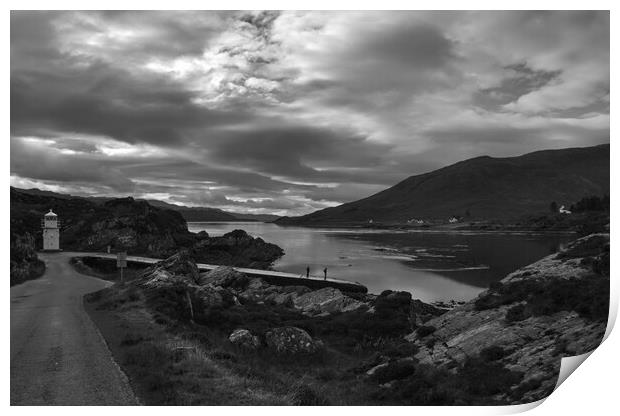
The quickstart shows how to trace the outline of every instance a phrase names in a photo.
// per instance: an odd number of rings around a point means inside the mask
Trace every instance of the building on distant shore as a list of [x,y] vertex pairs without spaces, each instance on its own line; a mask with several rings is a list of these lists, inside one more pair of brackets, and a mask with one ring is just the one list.
[[59,239],[60,223],[57,215],[50,209],[48,213],[44,215],[42,222],[43,234],[43,250],[48,251],[53,251],[60,250],[59,243]]
[[572,211],[566,209],[564,205],[562,205],[559,209],[559,213],[564,214],[572,214]]

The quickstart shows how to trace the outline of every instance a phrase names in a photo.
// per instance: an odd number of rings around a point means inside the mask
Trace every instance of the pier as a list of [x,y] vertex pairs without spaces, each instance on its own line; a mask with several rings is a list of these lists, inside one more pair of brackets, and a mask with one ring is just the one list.
[[[367,288],[360,283],[331,277],[325,278],[318,276],[312,276],[306,277],[305,274],[299,274],[270,270],[255,269],[236,267],[231,267],[237,271],[243,273],[251,277],[257,277],[262,279],[271,284],[283,286],[301,285],[309,287],[313,289],[319,289],[325,287],[333,287],[348,292],[367,293]],[[116,254],[85,252],[76,252],[71,254],[74,257],[91,257],[116,261],[117,257]],[[127,263],[133,263],[150,265],[158,263],[164,259],[127,255]],[[202,263],[196,264],[200,272],[207,272],[223,266]]]

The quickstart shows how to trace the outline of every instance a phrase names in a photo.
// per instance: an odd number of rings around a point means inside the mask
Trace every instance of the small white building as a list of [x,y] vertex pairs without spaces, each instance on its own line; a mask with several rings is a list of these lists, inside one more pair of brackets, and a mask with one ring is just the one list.
[[564,214],[572,214],[572,212],[570,210],[566,209],[564,205],[562,205],[559,209],[559,213]]
[[60,250],[59,243],[59,239],[60,223],[57,215],[50,209],[48,213],[44,215],[42,222],[43,234],[43,250],[49,251],[53,251]]

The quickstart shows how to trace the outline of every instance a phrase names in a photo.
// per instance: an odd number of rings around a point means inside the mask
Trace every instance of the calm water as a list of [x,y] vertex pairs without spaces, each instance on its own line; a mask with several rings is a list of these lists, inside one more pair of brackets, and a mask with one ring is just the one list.
[[506,274],[556,251],[573,237],[566,235],[451,232],[338,229],[324,229],[297,227],[283,227],[268,223],[226,222],[196,222],[188,224],[190,231],[197,232],[203,230],[215,237],[236,229],[243,229],[254,237],[258,236],[283,248],[286,254],[274,265],[275,270],[304,274],[306,266],[310,266],[311,274],[322,275],[323,268],[327,267],[329,276],[357,281],[366,285],[371,293],[379,293],[386,289],[410,291],[414,297],[426,301],[469,300],[488,287],[489,283],[503,278]]

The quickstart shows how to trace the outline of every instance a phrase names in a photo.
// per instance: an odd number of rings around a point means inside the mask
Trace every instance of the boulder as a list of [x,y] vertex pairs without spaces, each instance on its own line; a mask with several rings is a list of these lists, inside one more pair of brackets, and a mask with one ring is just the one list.
[[256,302],[272,302],[276,304],[285,305],[293,307],[294,301],[298,296],[305,294],[311,291],[310,289],[304,286],[283,286],[271,285],[259,278],[255,278],[250,280],[244,291],[238,294],[242,298]]
[[173,275],[165,270],[156,269],[151,271],[145,272],[143,275],[143,285],[152,288],[157,288],[173,284]]
[[268,331],[265,335],[265,338],[267,346],[279,353],[287,354],[310,353],[314,353],[320,348],[320,344],[314,341],[312,337],[305,331],[296,327],[287,326],[273,329]]
[[260,341],[258,337],[253,335],[249,330],[245,329],[238,329],[233,331],[229,337],[229,341],[234,345],[247,349],[258,349],[261,345]]
[[231,267],[221,266],[206,273],[201,274],[198,280],[198,284],[203,285],[210,284],[214,286],[231,287],[241,287],[246,286],[249,280],[246,274],[236,271]]
[[271,286],[259,278],[252,278],[249,282],[245,290],[239,293],[239,297],[256,302],[263,301],[267,293],[266,293]]
[[188,285],[194,285],[199,276],[198,269],[192,258],[185,252],[180,252],[170,257],[157,263],[142,274],[143,285],[153,288],[159,287],[181,282]]
[[365,304],[345,295],[338,289],[330,287],[326,287],[321,289],[307,293],[298,296],[293,299],[293,304],[295,308],[300,310],[307,315],[330,314],[332,313],[352,311],[357,309]]

